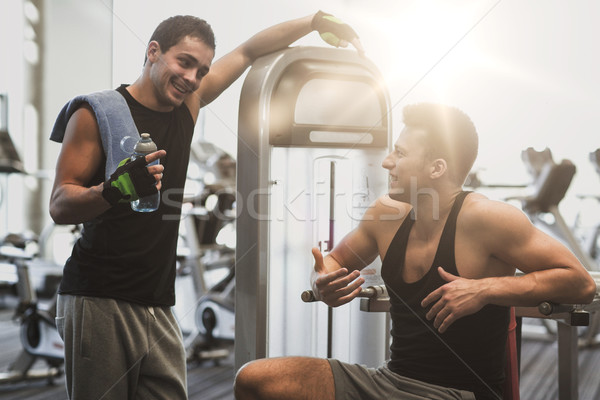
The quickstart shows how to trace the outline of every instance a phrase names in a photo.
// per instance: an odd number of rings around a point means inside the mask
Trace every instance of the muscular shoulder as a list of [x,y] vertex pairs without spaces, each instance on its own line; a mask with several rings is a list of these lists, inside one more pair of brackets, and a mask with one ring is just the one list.
[[410,212],[412,205],[391,199],[388,195],[384,195],[375,200],[366,211],[362,221],[370,222],[372,221],[377,223],[398,221],[402,222]]
[[459,223],[464,232],[473,238],[498,242],[519,240],[533,228],[531,222],[521,210],[505,202],[490,199],[478,193],[472,193],[467,197],[461,210]]
[[67,124],[57,166],[57,176],[65,177],[65,180],[74,181],[78,182],[83,185],[87,185],[94,176],[103,176],[103,173],[98,169],[102,166],[104,155],[98,126],[93,112],[87,104],[84,104],[73,113]]
[[80,141],[91,140],[95,142],[99,142],[99,130],[95,115],[90,105],[86,103],[82,103],[80,107],[75,111],[73,113],[68,121],[65,133],[65,141]]
[[387,196],[382,196],[373,202],[365,212],[360,221],[359,225],[345,236],[339,244],[334,249],[336,260],[343,265],[359,269],[364,267],[378,256],[383,259],[391,241],[398,228],[402,223],[410,212],[411,206],[408,204],[398,202],[391,199]]
[[373,202],[366,211],[359,225],[359,230],[365,235],[382,243],[391,240],[396,231],[409,214],[412,208],[410,204],[400,202],[393,200],[385,194]]

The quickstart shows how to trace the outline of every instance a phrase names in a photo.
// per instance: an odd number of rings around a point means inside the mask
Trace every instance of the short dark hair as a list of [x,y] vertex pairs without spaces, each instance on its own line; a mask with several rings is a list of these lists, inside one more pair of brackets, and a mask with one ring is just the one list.
[[446,160],[451,177],[462,186],[475,161],[478,151],[478,137],[475,126],[469,117],[462,111],[454,107],[432,103],[420,103],[406,106],[403,110],[403,119],[406,127],[422,129],[425,133],[425,145],[428,156],[432,159],[441,158]]
[[167,52],[170,48],[178,43],[183,37],[190,36],[199,39],[214,51],[216,47],[215,37],[212,28],[206,21],[197,17],[188,15],[178,15],[169,18],[161,22],[154,31],[149,41],[156,41],[160,46],[162,53]]

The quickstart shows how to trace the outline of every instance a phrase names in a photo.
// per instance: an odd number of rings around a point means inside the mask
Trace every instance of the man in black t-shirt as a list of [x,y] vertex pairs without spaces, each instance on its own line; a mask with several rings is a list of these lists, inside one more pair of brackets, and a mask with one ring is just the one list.
[[[67,391],[71,399],[129,399],[138,398],[185,399],[187,395],[185,355],[179,328],[170,310],[174,302],[175,252],[181,203],[193,130],[201,108],[214,100],[249,67],[256,58],[283,48],[316,29],[329,44],[345,46],[349,43],[363,51],[355,31],[329,14],[319,13],[279,24],[260,32],[214,63],[215,41],[211,27],[203,20],[190,16],[176,16],[163,21],[156,29],[147,46],[142,74],[133,84],[119,87],[116,92],[90,94],[67,114],[67,120],[56,137],[62,142],[50,204],[50,215],[57,224],[84,224],[83,233],[66,264],[59,292],[57,311],[57,326],[65,344],[65,362]],[[118,134],[123,109],[105,113],[121,101],[130,114],[138,131],[150,133],[159,150],[135,161],[124,161],[115,166],[111,146],[103,146]],[[156,213],[137,213],[131,210],[128,202],[160,190],[164,199]],[[147,165],[160,158],[161,165]]]

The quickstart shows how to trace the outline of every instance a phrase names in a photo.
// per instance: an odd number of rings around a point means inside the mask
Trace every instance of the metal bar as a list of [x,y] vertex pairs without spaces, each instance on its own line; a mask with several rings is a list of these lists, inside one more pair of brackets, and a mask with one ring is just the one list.
[[[335,161],[330,161],[330,181],[329,204],[329,234],[327,246],[327,252],[330,252],[334,246],[334,231],[335,209]],[[327,332],[327,357],[332,359],[333,335],[333,307],[328,307],[327,321],[328,325]]]
[[328,306],[327,311],[328,312],[327,317],[327,358],[332,358],[333,336],[333,308]]
[[[383,297],[387,297],[387,290],[384,285],[377,285],[373,286],[370,286],[366,288],[362,288],[357,297],[366,298]],[[301,297],[302,301],[307,302],[314,302],[318,301],[313,291],[311,290],[306,290],[301,293]]]
[[17,260],[13,263],[15,264],[18,277],[17,290],[21,305],[28,305],[33,304],[37,302],[37,295],[32,285],[28,267],[23,260]]
[[576,305],[566,304],[558,304],[545,301],[538,306],[538,310],[544,315],[548,316],[554,313],[570,313],[576,309]]
[[559,374],[559,380],[558,384],[559,390],[559,400],[578,400],[578,343],[577,328],[564,323],[561,321],[557,321],[558,333],[558,352]]
[[335,210],[335,165],[335,161],[330,161],[330,180],[329,213],[329,234],[327,247],[325,251],[329,252],[333,249],[334,245],[334,232]]

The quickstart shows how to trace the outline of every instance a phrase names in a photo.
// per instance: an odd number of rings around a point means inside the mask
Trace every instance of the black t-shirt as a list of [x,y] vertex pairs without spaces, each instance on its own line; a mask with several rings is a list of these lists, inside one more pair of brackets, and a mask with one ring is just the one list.
[[444,333],[439,333],[425,316],[429,308],[423,308],[420,303],[429,293],[446,283],[439,275],[436,267],[441,266],[448,272],[458,276],[455,260],[455,234],[457,217],[464,199],[469,192],[462,192],[457,198],[446,222],[432,266],[426,275],[418,281],[407,284],[402,277],[407,240],[414,221],[411,214],[399,228],[390,246],[382,265],[382,276],[388,289],[391,304],[392,332],[391,359],[387,366],[394,372],[407,377],[442,386],[473,391],[478,400],[489,399],[497,399],[501,396],[504,380],[505,354],[509,317],[509,308],[492,305],[487,305],[478,312],[455,321]]
[[[66,262],[59,293],[114,298],[154,306],[172,306],[175,302],[174,284],[176,272],[176,251],[182,200],[194,127],[194,121],[185,103],[169,112],[158,112],[148,109],[135,100],[126,89],[126,85],[121,85],[117,91],[123,95],[129,107],[139,133],[149,133],[158,148],[166,150],[167,154],[161,161],[165,168],[162,182],[160,207],[157,211],[150,213],[139,213],[132,210],[129,203],[118,204],[94,219],[85,223],[81,237],[74,246],[71,257]],[[90,187],[104,181],[104,165],[102,165]]]

